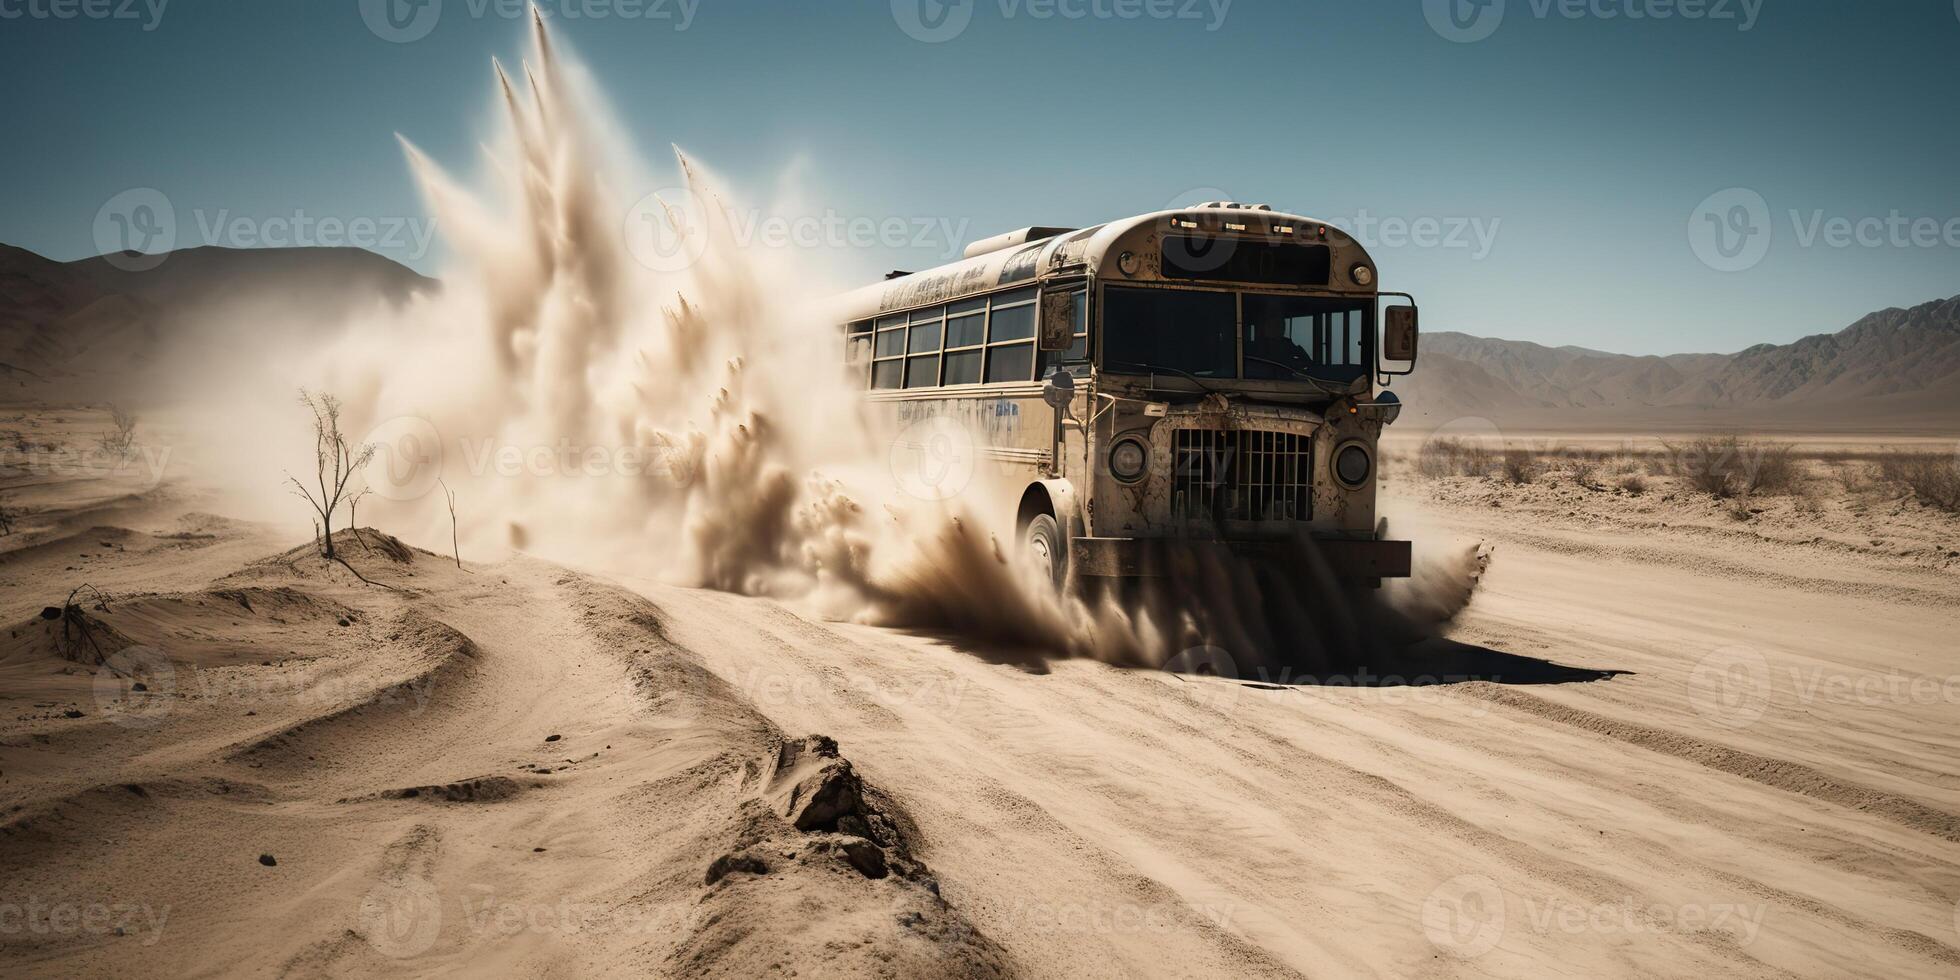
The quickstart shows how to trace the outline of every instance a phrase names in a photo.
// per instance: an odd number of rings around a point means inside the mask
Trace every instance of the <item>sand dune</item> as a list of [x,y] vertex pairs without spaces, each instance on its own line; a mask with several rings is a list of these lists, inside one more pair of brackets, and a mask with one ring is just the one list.
[[118,598],[86,608],[87,622],[135,644],[91,670],[20,629],[3,663],[11,697],[34,688],[5,728],[4,870],[10,893],[53,896],[119,892],[121,904],[171,912],[155,934],[0,937],[9,960],[59,971],[133,966],[168,971],[363,972],[410,955],[420,964],[463,963],[749,975],[782,961],[855,973],[879,968],[909,975],[1004,973],[1001,952],[940,896],[931,871],[909,850],[910,820],[825,738],[791,738],[665,635],[662,612],[642,598],[531,560],[466,571],[373,533],[346,536],[347,567],[299,551],[264,557],[194,593]]

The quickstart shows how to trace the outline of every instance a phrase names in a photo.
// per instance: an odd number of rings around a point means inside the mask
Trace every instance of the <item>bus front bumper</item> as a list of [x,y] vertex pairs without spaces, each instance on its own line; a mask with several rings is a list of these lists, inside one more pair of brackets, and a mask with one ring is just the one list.
[[1332,574],[1339,579],[1372,580],[1410,577],[1412,565],[1410,541],[1339,538],[1312,538],[1305,541],[1154,539],[1077,537],[1070,540],[1070,558],[1077,574],[1095,577],[1158,577],[1188,561],[1206,556],[1260,559],[1298,558],[1308,552],[1317,553]]

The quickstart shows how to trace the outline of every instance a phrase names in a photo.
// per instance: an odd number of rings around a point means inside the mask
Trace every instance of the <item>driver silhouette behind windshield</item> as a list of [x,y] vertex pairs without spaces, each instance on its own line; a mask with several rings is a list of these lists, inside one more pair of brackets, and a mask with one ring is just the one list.
[[1246,351],[1248,376],[1284,376],[1279,366],[1294,370],[1303,370],[1313,363],[1309,352],[1289,336],[1290,321],[1281,320],[1267,323],[1249,323]]

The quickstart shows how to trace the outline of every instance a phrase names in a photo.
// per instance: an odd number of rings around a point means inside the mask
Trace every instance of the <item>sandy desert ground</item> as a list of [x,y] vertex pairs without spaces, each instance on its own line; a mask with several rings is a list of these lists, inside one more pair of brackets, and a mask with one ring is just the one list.
[[[1027,658],[942,637],[822,621],[787,605],[516,557],[462,564],[374,532],[342,535],[343,566],[284,531],[211,513],[198,493],[129,474],[8,472],[6,503],[22,511],[0,569],[0,971],[10,975],[352,974],[1041,976],[1951,976],[1960,971],[1959,523],[1886,486],[1823,489],[1738,507],[1657,479],[1636,494],[1611,480],[1421,478],[1405,463],[1388,488],[1400,530],[1438,545],[1484,541],[1495,555],[1476,601],[1449,633],[1355,676],[1230,679]],[[35,439],[77,444],[88,420],[50,410],[0,422]]]

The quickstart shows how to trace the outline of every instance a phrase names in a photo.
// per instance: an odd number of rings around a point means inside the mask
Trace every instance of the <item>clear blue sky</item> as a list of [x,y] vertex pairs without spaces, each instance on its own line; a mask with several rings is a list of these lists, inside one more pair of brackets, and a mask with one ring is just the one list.
[[[546,0],[546,17],[591,66],[649,157],[677,142],[760,198],[793,160],[840,216],[963,221],[971,238],[1030,224],[1084,225],[1194,199],[1203,188],[1322,217],[1428,219],[1457,246],[1375,238],[1385,286],[1419,294],[1428,328],[1634,352],[1723,351],[1840,328],[1867,311],[1960,293],[1960,150],[1960,14],[1953,0],[1588,0],[1575,18],[1558,0],[1491,0],[1451,21],[1443,0],[969,0],[965,5],[909,0]],[[489,57],[522,58],[523,20],[501,15],[504,0],[445,0],[427,35],[403,44],[378,38],[358,0],[169,0],[155,17],[155,0],[0,0],[0,78],[9,102],[0,154],[0,240],[64,259],[96,253],[96,216],[119,191],[154,186],[179,210],[178,246],[198,243],[211,216],[424,217],[393,134],[400,131],[442,161],[472,171],[488,105]],[[1690,246],[1690,218],[1713,192],[1750,188],[1767,207],[1770,249],[1743,272],[1718,272]],[[1920,221],[1846,248],[1807,238],[1811,222],[1886,217]],[[947,246],[868,247],[850,257],[864,275],[933,264]],[[434,274],[442,257],[406,242],[377,249]],[[966,23],[952,40],[926,44],[902,28],[920,32]],[[1715,220],[1751,219],[1723,198]],[[130,16],[57,18],[62,8]],[[1712,16],[1652,15],[1706,4]]]

